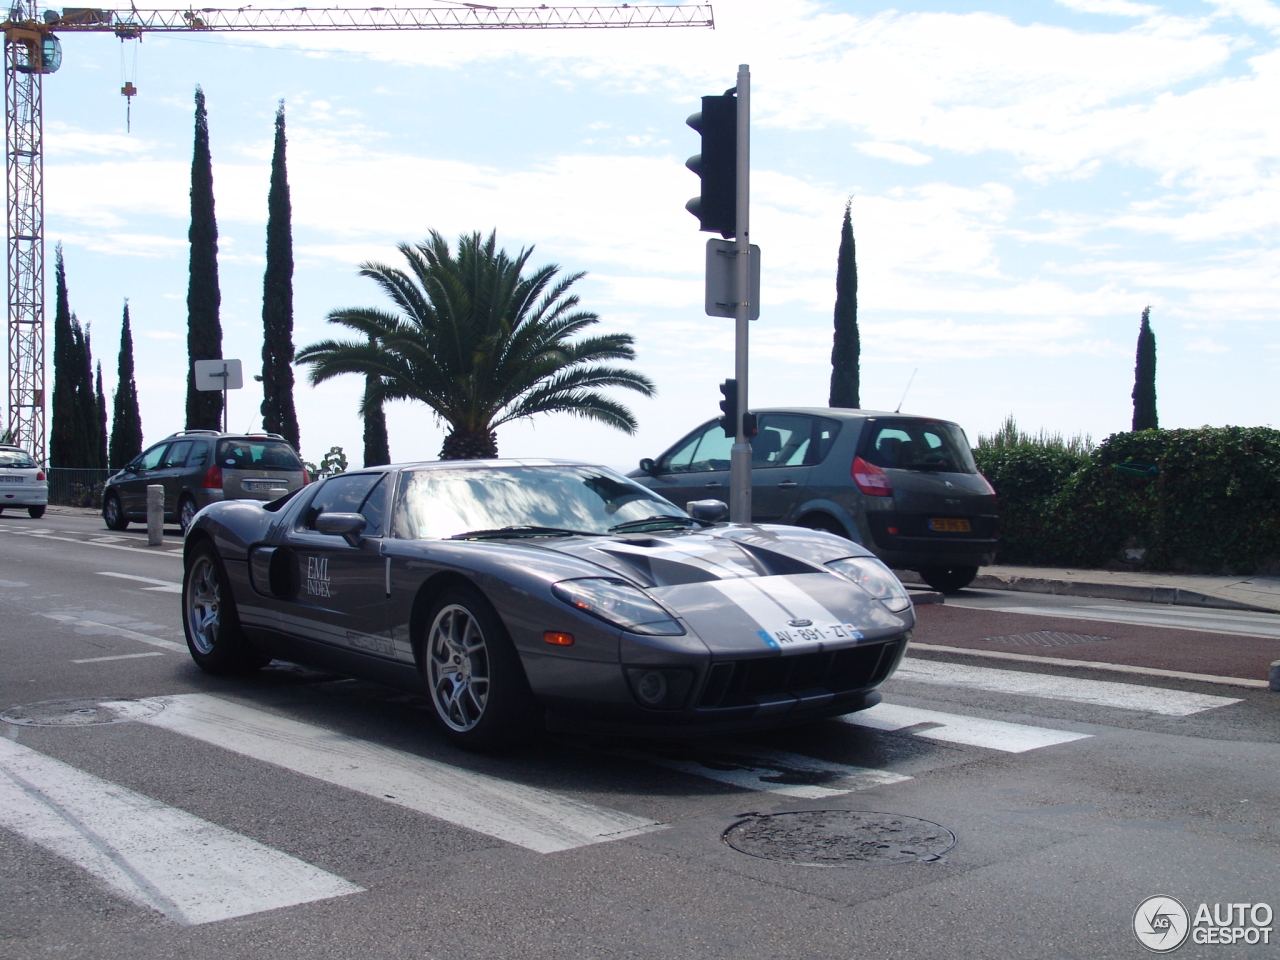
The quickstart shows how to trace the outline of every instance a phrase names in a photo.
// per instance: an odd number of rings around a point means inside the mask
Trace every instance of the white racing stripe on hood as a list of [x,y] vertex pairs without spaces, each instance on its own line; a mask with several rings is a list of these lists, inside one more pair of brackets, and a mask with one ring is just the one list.
[[784,628],[790,620],[800,618],[812,620],[816,624],[828,624],[841,622],[841,618],[834,616],[824,607],[798,587],[780,576],[766,579],[740,579],[715,581],[709,584],[750,616],[763,631],[769,632]]

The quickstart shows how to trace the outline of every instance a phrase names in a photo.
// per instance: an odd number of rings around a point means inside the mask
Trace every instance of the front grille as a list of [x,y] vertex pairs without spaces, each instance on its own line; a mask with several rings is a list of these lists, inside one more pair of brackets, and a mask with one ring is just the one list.
[[752,705],[779,695],[802,697],[831,693],[837,694],[872,687],[883,681],[895,663],[905,638],[896,638],[887,642],[870,643],[835,651],[719,662],[712,667],[699,702],[699,707],[720,708]]

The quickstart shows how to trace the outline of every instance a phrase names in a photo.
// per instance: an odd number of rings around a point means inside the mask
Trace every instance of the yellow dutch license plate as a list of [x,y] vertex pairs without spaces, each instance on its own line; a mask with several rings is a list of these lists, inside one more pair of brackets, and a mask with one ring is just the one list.
[[929,522],[930,530],[937,532],[970,533],[972,528],[969,520],[961,518],[932,518]]

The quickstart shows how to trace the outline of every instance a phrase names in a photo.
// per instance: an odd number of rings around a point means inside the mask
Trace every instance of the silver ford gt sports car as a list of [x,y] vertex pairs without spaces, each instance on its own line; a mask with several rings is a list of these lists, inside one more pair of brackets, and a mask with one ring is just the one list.
[[[445,732],[461,746],[487,750],[517,743],[540,725],[614,733],[709,732],[763,728],[851,712],[879,702],[876,690],[901,660],[915,620],[911,602],[893,573],[861,546],[829,533],[787,526],[735,525],[690,515],[657,494],[607,468],[559,461],[503,460],[398,465],[336,475],[270,503],[226,500],[201,509],[186,535],[182,604],[187,643],[197,665],[214,674],[255,669],[277,657],[426,693]],[[717,506],[703,504],[695,511],[713,517]]]

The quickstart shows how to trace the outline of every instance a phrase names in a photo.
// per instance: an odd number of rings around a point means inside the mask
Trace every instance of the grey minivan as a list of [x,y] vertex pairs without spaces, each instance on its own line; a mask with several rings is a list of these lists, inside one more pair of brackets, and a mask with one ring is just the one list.
[[164,515],[167,522],[177,521],[184,533],[198,511],[210,503],[226,499],[273,500],[309,483],[306,469],[291,445],[279,434],[236,434],[197,429],[178,432],[149,447],[106,482],[103,494],[103,518],[109,530],[124,530],[131,521],[145,522],[147,486],[158,483],[164,487]]
[[[791,524],[825,530],[859,542],[892,567],[917,571],[934,588],[951,593],[971,584],[980,566],[993,563],[998,525],[994,490],[976,468],[968,440],[958,424],[934,418],[878,411],[830,408],[772,408],[755,411],[759,429],[752,442],[752,505],[754,522]],[[699,426],[655,460],[646,459],[629,476],[677,504],[708,498],[728,500],[731,436],[727,438],[716,419]]]

